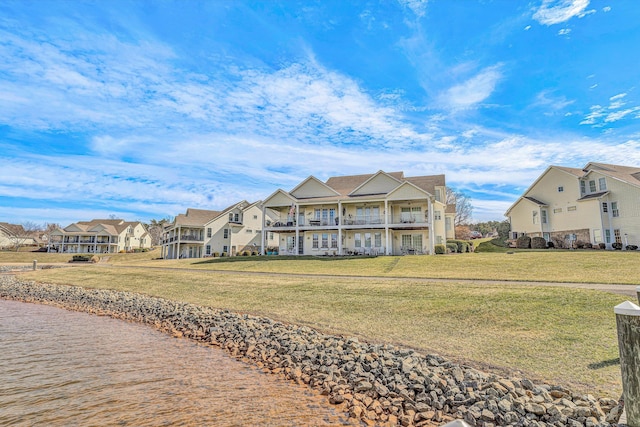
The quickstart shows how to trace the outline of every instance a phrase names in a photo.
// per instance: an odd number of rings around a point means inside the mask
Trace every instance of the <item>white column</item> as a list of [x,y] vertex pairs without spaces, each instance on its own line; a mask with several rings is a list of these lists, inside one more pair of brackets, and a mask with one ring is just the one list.
[[262,223],[261,244],[261,248],[260,255],[265,255],[266,253],[266,247],[265,249],[266,243],[266,232],[265,228],[266,220],[266,213],[265,215],[266,209],[264,205],[262,207]]
[[390,236],[388,223],[389,225],[389,209],[388,200],[385,199],[384,204],[384,213],[385,223],[384,221],[385,229],[385,242],[386,250],[385,248],[386,255],[391,255],[392,253],[392,241],[390,242],[389,236]]
[[[429,216],[428,220],[429,234],[429,251],[430,255],[435,255],[435,245],[434,222],[433,202],[431,195],[427,199],[427,203]],[[446,215],[446,208],[442,215]]]
[[339,217],[338,226],[338,254],[342,255],[343,253],[342,236],[342,226],[344,219],[342,213],[342,206],[341,201],[338,201],[338,219]]

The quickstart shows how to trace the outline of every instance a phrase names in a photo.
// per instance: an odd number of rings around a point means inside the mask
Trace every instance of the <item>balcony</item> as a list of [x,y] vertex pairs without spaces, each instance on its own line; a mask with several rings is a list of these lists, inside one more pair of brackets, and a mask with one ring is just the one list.
[[200,243],[204,242],[204,238],[200,235],[189,234],[185,234],[180,236],[180,241],[183,242],[200,242]]

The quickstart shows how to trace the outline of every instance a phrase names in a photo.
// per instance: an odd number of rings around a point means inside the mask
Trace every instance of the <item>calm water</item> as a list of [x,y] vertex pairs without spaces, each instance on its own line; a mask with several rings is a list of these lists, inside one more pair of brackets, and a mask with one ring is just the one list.
[[248,366],[229,357],[220,349],[196,344],[184,339],[175,339],[143,325],[40,305],[0,300],[0,426],[253,426],[324,426],[347,425],[344,414],[335,412],[324,397]]

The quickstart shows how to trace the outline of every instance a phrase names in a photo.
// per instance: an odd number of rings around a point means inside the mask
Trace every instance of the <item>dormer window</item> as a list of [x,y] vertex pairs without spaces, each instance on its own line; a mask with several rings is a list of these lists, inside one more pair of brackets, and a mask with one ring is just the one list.
[[590,180],[589,183],[589,190],[591,193],[595,193],[597,191],[596,187],[596,183],[595,180]]
[[599,191],[606,191],[607,187],[606,186],[606,178],[602,177],[603,178],[599,178]]

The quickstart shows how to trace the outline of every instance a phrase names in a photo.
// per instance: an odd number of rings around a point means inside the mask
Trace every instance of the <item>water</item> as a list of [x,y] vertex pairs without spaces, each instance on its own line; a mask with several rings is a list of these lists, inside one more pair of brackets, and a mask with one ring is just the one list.
[[298,426],[326,426],[349,425],[345,415],[334,410],[323,396],[230,358],[220,349],[173,338],[143,325],[40,305],[0,300],[0,426]]

